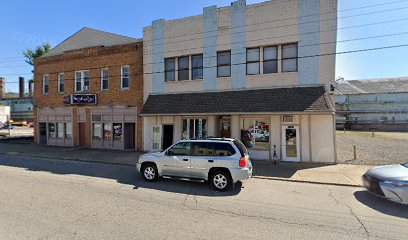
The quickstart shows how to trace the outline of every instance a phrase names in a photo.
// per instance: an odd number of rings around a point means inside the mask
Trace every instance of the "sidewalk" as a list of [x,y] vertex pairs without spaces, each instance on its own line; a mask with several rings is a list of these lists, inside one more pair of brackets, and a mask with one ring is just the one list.
[[[301,163],[279,162],[275,165],[268,161],[253,161],[254,168],[253,177],[256,178],[276,180],[312,183],[348,186],[362,186],[361,177],[372,166],[366,165],[351,165],[347,164],[329,165],[324,165],[313,163]],[[0,154],[7,155],[16,155],[49,158],[55,159],[74,160],[114,164],[118,164],[135,166],[136,163],[141,153],[133,151],[107,150],[82,148],[62,147],[38,145],[28,142],[0,142]]]

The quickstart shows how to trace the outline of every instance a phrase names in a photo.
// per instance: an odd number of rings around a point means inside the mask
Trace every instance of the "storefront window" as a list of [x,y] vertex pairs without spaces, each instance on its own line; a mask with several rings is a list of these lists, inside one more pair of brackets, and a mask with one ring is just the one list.
[[114,136],[114,140],[121,140],[122,136],[122,123],[113,123]]
[[103,127],[104,140],[112,140],[112,123],[105,123],[104,122]]
[[206,119],[184,119],[183,122],[183,139],[201,139],[206,137],[207,136],[206,131],[207,130]]
[[241,140],[247,148],[265,149],[269,149],[270,136],[269,125],[270,125],[268,119],[249,118],[243,118],[240,123],[241,135]]
[[62,138],[60,139],[64,138],[64,123],[58,123],[56,124],[57,128],[57,138]]
[[55,123],[48,123],[48,126],[49,138],[55,138],[56,136],[56,134]]
[[72,131],[73,133],[72,128],[72,123],[65,123],[65,138],[68,139],[72,139]]
[[102,139],[102,124],[100,123],[93,123],[93,139]]

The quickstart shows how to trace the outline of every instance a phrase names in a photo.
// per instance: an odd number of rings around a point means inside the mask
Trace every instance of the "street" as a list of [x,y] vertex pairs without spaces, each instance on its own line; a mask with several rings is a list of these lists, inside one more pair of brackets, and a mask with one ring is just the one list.
[[226,193],[213,192],[206,183],[196,183],[167,180],[161,180],[156,183],[145,183],[135,169],[129,166],[17,156],[0,155],[0,239],[180,239],[369,239],[406,239],[408,220],[408,208],[382,200],[357,187],[347,187],[255,179],[248,180],[236,185],[235,189]]

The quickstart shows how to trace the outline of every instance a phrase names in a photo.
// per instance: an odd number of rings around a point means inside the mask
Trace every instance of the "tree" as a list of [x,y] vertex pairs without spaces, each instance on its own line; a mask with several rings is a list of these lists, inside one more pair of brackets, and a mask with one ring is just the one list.
[[34,50],[28,49],[27,48],[24,52],[23,50],[23,54],[26,58],[25,62],[33,66],[34,66],[34,60],[39,57],[43,55],[51,50],[51,45],[48,43],[44,43],[41,45],[37,46]]

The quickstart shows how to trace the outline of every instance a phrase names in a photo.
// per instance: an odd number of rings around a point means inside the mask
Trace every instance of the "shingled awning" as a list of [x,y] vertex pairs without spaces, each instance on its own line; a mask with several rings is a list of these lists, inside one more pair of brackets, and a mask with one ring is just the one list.
[[331,112],[335,111],[327,98],[324,86],[317,86],[315,87],[302,87],[280,88],[266,89],[248,90],[213,92],[188,93],[166,94],[149,95],[149,96],[141,111],[140,115],[170,115],[193,114],[212,114],[255,113],[300,112]]

